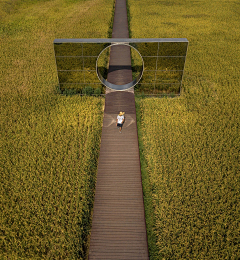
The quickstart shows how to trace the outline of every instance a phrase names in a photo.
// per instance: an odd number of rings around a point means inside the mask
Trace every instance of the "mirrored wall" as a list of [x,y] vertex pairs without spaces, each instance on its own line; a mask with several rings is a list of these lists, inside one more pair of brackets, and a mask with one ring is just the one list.
[[142,78],[138,85],[135,88],[135,93],[154,94],[154,95],[163,94],[171,94],[178,95],[180,94],[185,62],[187,52],[188,42],[153,42],[131,43],[141,54],[144,61],[144,70]]
[[59,87],[62,92],[69,90],[73,90],[77,93],[82,93],[84,88],[91,86],[94,89],[100,88],[102,94],[106,92],[96,73],[96,61],[100,53],[105,47],[110,45],[105,43],[96,43],[66,42],[61,43],[54,43],[54,48],[57,68],[59,84]]
[[[141,55],[141,59],[131,47],[132,73],[135,79],[143,67],[143,74],[140,81],[134,88],[136,94],[157,95],[169,94],[178,95],[180,94],[186,57],[188,45],[187,39],[99,39],[56,39],[54,42],[54,47],[59,83],[59,87],[62,92],[66,90],[73,90],[77,93],[82,93],[84,88],[89,86],[94,89],[100,89],[103,95],[105,92],[105,86],[97,74],[96,65],[98,70],[103,78],[107,79],[109,64],[109,60],[111,48],[106,48],[113,44],[128,44],[135,48]],[[98,55],[105,49],[102,55]]]

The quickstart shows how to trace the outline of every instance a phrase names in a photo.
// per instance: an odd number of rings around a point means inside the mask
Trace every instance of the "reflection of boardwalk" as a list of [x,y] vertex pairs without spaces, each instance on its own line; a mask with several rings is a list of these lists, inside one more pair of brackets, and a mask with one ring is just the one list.
[[[123,85],[128,83],[132,81],[131,60],[130,51],[130,47],[121,45],[122,46],[115,46],[111,47],[109,67],[107,80],[111,83],[115,83],[119,85]],[[112,38],[129,38],[129,36],[127,14],[126,0],[118,0],[115,4],[115,10],[113,27]]]
[[[144,210],[140,165],[137,131],[135,101],[133,90],[121,92],[108,91],[106,95],[105,105],[100,152],[97,177],[90,246],[89,255],[89,259],[104,260],[110,259],[115,260],[125,259],[148,260],[148,252],[146,228]],[[116,0],[115,13],[113,29],[113,37],[118,38],[128,38],[126,3],[125,0]],[[125,72],[119,71],[114,67],[113,71],[107,76],[112,78],[112,83],[121,85],[123,81],[131,79],[131,71],[127,66]],[[116,117],[119,111],[124,111],[126,114],[122,133],[119,133],[116,124]],[[128,55],[124,54],[121,58],[121,65],[128,66],[130,61],[129,50]],[[114,62],[118,60],[121,51],[112,53],[114,57]],[[114,30],[118,27],[119,34]],[[111,63],[115,66],[117,63]]]
[[109,67],[107,80],[111,83],[118,83],[118,85],[123,85],[132,82],[132,74],[131,63],[130,48],[132,47],[126,46],[121,45],[119,46],[113,46],[111,47],[110,56]]

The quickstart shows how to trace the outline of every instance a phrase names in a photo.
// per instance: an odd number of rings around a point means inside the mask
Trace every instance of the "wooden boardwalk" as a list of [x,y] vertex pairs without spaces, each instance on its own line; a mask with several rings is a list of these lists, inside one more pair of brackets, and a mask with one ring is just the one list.
[[[149,260],[143,197],[139,153],[134,92],[132,91],[108,91],[106,95],[99,161],[94,205],[89,255],[89,260],[106,260],[110,259],[115,260],[129,260],[133,259],[140,260]],[[124,49],[118,47],[111,50],[108,80],[115,84],[125,84],[132,80],[130,52],[128,46]],[[115,12],[113,30],[113,37],[118,38],[129,38],[126,18],[123,22],[123,17],[127,18],[126,5],[126,0],[116,0]],[[120,111],[125,111],[125,122],[123,126],[122,133],[120,133],[116,126],[116,117]],[[119,27],[119,34],[114,30]]]

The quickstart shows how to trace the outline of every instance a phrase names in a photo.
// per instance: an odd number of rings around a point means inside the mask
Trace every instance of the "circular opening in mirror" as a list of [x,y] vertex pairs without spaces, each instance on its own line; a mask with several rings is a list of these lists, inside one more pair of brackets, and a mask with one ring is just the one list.
[[137,49],[130,45],[126,44],[112,44],[101,51],[97,59],[96,64],[96,70],[99,80],[108,88],[121,91],[122,90],[126,90],[135,86],[140,80],[142,76],[143,72],[144,65],[142,56],[140,54]]

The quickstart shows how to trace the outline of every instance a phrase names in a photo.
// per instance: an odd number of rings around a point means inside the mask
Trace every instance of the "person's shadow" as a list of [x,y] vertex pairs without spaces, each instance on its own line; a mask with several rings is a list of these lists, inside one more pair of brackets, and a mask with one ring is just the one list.
[[131,116],[128,116],[127,119],[125,114],[124,119],[124,121],[123,126],[125,123],[125,128],[126,128],[133,124],[135,121]]

